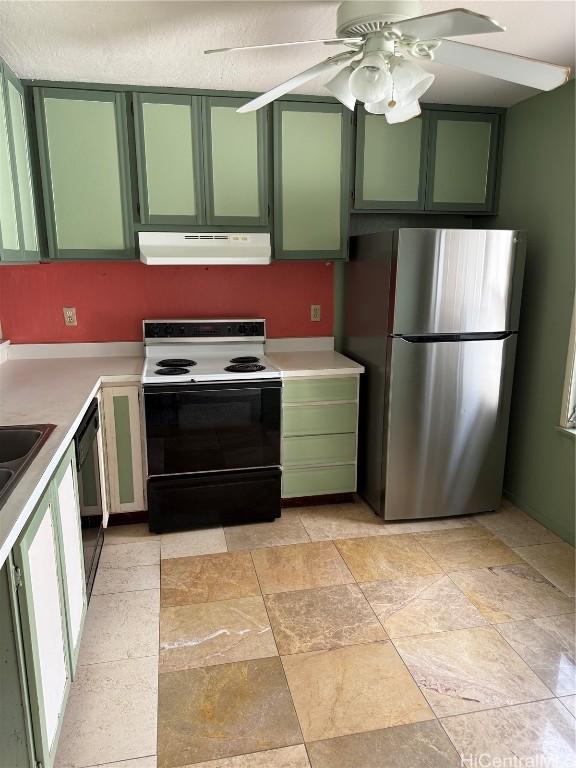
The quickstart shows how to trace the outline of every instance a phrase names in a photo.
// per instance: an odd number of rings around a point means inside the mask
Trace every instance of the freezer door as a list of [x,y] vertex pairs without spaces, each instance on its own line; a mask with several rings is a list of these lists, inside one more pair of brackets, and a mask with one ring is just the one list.
[[396,274],[392,333],[396,335],[517,331],[524,264],[525,242],[524,233],[518,231],[490,230],[402,229],[398,232],[396,258]]
[[389,391],[388,432],[385,441],[383,492],[384,517],[389,520],[451,516],[496,509],[500,505],[516,337],[512,335],[504,340],[415,343],[398,338],[393,339]]

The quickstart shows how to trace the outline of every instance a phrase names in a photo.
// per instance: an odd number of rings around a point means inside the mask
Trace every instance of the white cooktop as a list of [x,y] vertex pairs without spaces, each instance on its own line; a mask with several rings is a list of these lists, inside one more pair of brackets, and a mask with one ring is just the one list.
[[[204,344],[171,344],[151,345],[146,347],[146,358],[142,378],[143,384],[176,384],[194,382],[242,381],[262,379],[281,378],[281,371],[263,353],[263,344],[242,343],[219,345],[217,350],[206,349]],[[232,358],[259,358],[256,365],[263,366],[262,370],[240,370],[236,372],[224,370],[231,365]],[[196,365],[188,366],[184,365],[176,366],[158,365],[162,361],[182,361],[186,359],[195,361]],[[172,371],[164,374],[158,372],[162,370]]]

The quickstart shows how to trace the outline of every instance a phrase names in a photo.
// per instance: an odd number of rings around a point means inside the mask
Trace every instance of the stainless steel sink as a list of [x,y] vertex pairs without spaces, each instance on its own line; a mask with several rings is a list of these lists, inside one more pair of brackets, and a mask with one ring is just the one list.
[[38,425],[0,427],[0,508],[15,487],[22,476],[25,470],[53,430],[55,425]]
[[0,428],[0,464],[17,461],[23,458],[31,451],[42,436],[43,432],[37,428]]

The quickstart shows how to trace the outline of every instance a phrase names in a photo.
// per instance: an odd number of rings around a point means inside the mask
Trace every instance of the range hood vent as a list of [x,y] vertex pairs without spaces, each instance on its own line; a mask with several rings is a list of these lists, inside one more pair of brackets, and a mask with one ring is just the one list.
[[140,252],[140,260],[146,265],[250,265],[269,264],[271,260],[270,233],[213,233],[139,232],[138,236]]

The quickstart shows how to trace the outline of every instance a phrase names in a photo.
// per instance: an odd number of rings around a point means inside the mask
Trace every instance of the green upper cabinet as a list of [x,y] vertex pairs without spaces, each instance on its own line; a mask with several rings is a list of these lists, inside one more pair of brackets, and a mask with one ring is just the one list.
[[312,259],[333,260],[346,259],[349,201],[349,169],[350,113],[340,105],[328,103],[286,101],[274,103],[274,238],[276,259]]
[[269,111],[265,109],[243,114],[237,112],[238,107],[246,103],[246,98],[218,97],[204,97],[204,153],[206,188],[206,223],[215,225],[250,226],[266,225],[268,221],[268,157],[267,124]]
[[32,183],[31,168],[23,90],[19,81],[0,60],[0,261],[8,262],[39,261],[39,252],[36,216]]
[[49,88],[36,88],[34,94],[50,257],[56,259],[117,259],[134,257],[133,218],[128,160],[125,94],[101,91]]
[[423,108],[422,116],[403,123],[389,125],[383,116],[367,114],[362,107],[358,113],[356,147],[356,168],[354,206],[356,210],[409,211],[438,211],[460,213],[495,213],[498,163],[500,147],[502,110],[475,108],[442,109],[429,105]]
[[495,193],[499,145],[500,113],[431,110],[429,114],[430,128],[430,139],[428,159],[428,178],[426,196],[426,209],[435,211],[492,212],[495,207]]
[[426,174],[426,163],[422,161],[426,157],[427,141],[427,122],[420,117],[404,123],[388,124],[384,116],[366,113],[362,106],[358,113],[356,159],[355,198],[355,209],[375,209],[400,210],[422,209],[424,205]]
[[267,129],[268,109],[241,115],[235,110],[246,101],[242,98],[134,93],[134,110],[141,223],[165,225],[264,226],[268,223],[268,157]]
[[136,93],[133,97],[136,138],[138,180],[141,222],[145,224],[200,224],[204,222],[202,177],[200,97],[173,95]]

